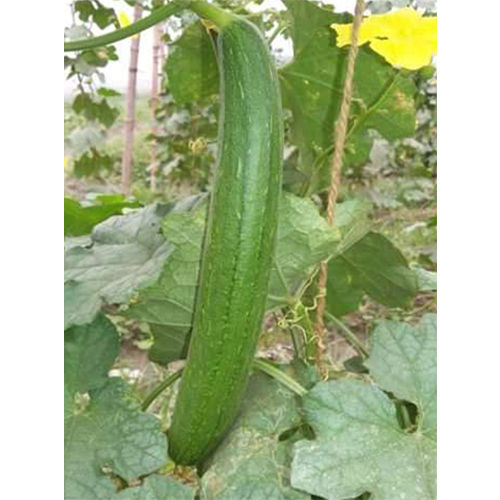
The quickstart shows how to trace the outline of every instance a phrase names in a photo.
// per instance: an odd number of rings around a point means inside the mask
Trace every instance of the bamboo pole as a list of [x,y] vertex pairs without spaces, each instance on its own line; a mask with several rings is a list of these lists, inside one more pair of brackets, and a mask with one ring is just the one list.
[[[159,81],[161,66],[161,55],[160,50],[161,42],[162,28],[160,24],[157,24],[154,28],[153,53],[152,75],[151,98],[151,109],[153,122],[152,133],[155,137],[158,135],[158,128],[156,118],[156,113],[159,97]],[[155,192],[157,188],[157,176],[158,166],[157,143],[156,139],[152,141],[150,176],[150,187],[152,192]]]
[[[124,125],[124,143],[122,157],[122,192],[125,196],[130,194],[133,177],[133,157],[134,137],[135,115],[136,88],[139,51],[140,35],[138,34],[132,37],[131,44],[128,81],[126,96],[126,113]],[[138,21],[142,15],[142,5],[136,4],[134,8],[134,22]]]

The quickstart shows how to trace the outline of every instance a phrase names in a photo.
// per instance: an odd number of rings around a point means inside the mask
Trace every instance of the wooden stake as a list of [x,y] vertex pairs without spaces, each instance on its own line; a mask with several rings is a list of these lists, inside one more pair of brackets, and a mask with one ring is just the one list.
[[[126,112],[124,126],[124,141],[122,157],[122,193],[127,196],[130,194],[133,177],[133,158],[134,136],[135,112],[137,74],[139,51],[140,35],[138,34],[132,37],[131,44],[128,81],[126,96]],[[142,16],[142,5],[136,4],[134,8],[134,22],[138,21]]]
[[[162,28],[160,24],[156,24],[154,28],[153,55],[152,74],[151,101],[151,109],[153,122],[152,133],[155,137],[158,135],[158,128],[156,118],[156,111],[158,103],[159,83],[160,72],[162,68],[160,65],[161,59],[160,47],[161,43]],[[157,140],[152,140],[150,176],[150,187],[152,192],[155,192],[157,188],[157,172],[158,168],[157,147]]]

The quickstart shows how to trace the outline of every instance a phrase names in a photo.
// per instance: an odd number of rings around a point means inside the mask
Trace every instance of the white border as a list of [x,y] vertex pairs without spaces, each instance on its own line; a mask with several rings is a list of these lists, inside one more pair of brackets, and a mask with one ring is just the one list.
[[445,500],[500,498],[500,485],[498,481],[499,458],[500,330],[498,321],[500,236],[500,147],[499,104],[500,74],[498,61],[500,5],[490,0],[459,2],[441,0],[438,7],[438,277],[438,499]]
[[[439,439],[438,488],[440,500],[494,498],[499,495],[498,475],[500,442],[499,437],[500,330],[498,318],[500,234],[500,188],[499,63],[500,5],[490,0],[459,2],[441,0],[438,5],[439,26],[438,113],[438,193],[439,311],[438,316],[439,368],[438,393]],[[64,23],[64,5],[33,1],[8,4],[0,37],[2,49],[1,110],[2,210],[1,223],[2,347],[0,374],[2,385],[1,437],[4,462],[4,498],[35,498],[48,493],[51,499],[63,498],[63,369],[62,314],[63,139],[62,27]]]
[[5,4],[0,41],[2,51],[0,156],[1,160],[1,279],[2,301],[0,378],[1,384],[0,439],[3,469],[3,498],[63,498],[63,173],[63,76],[62,47],[63,3],[27,1]]

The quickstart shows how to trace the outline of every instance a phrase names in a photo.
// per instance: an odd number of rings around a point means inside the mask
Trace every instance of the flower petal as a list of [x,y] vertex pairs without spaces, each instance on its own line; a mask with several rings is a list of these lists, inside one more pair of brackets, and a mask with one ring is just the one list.
[[[379,15],[373,15],[364,19],[360,29],[358,44],[370,43],[370,47],[385,58],[391,65],[412,70],[418,69],[431,63],[432,57],[437,51],[437,17],[423,17],[422,14],[410,8],[405,8],[399,10]],[[336,43],[340,47],[351,44],[352,24],[332,24],[331,26],[337,33]]]

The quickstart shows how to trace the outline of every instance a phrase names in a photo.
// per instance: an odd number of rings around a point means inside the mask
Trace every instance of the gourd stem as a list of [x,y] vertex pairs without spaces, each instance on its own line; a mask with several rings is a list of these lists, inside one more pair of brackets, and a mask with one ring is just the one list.
[[147,395],[140,408],[144,411],[146,411],[155,399],[167,388],[171,385],[178,379],[179,379],[182,373],[183,369],[184,368],[180,368],[179,370],[173,373],[166,378],[155,388]]
[[335,323],[336,327],[337,325],[341,331],[342,336],[357,350],[360,355],[364,358],[368,357],[369,351],[361,340],[341,321],[333,315],[326,310],[325,315],[327,319]]
[[198,0],[194,0],[189,3],[189,9],[203,18],[207,19],[215,24],[219,28],[223,27],[232,21],[239,17],[229,12],[219,8],[212,4],[209,4],[203,1]]
[[164,20],[173,15],[176,15],[189,6],[189,2],[174,1],[164,6],[154,10],[150,15],[130,25],[100,36],[77,40],[64,43],[64,51],[75,51],[95,48],[111,44],[139,33]]
[[302,397],[307,393],[307,390],[300,384],[295,380],[272,364],[268,362],[261,359],[254,359],[253,363],[253,367],[269,375],[298,395]]

